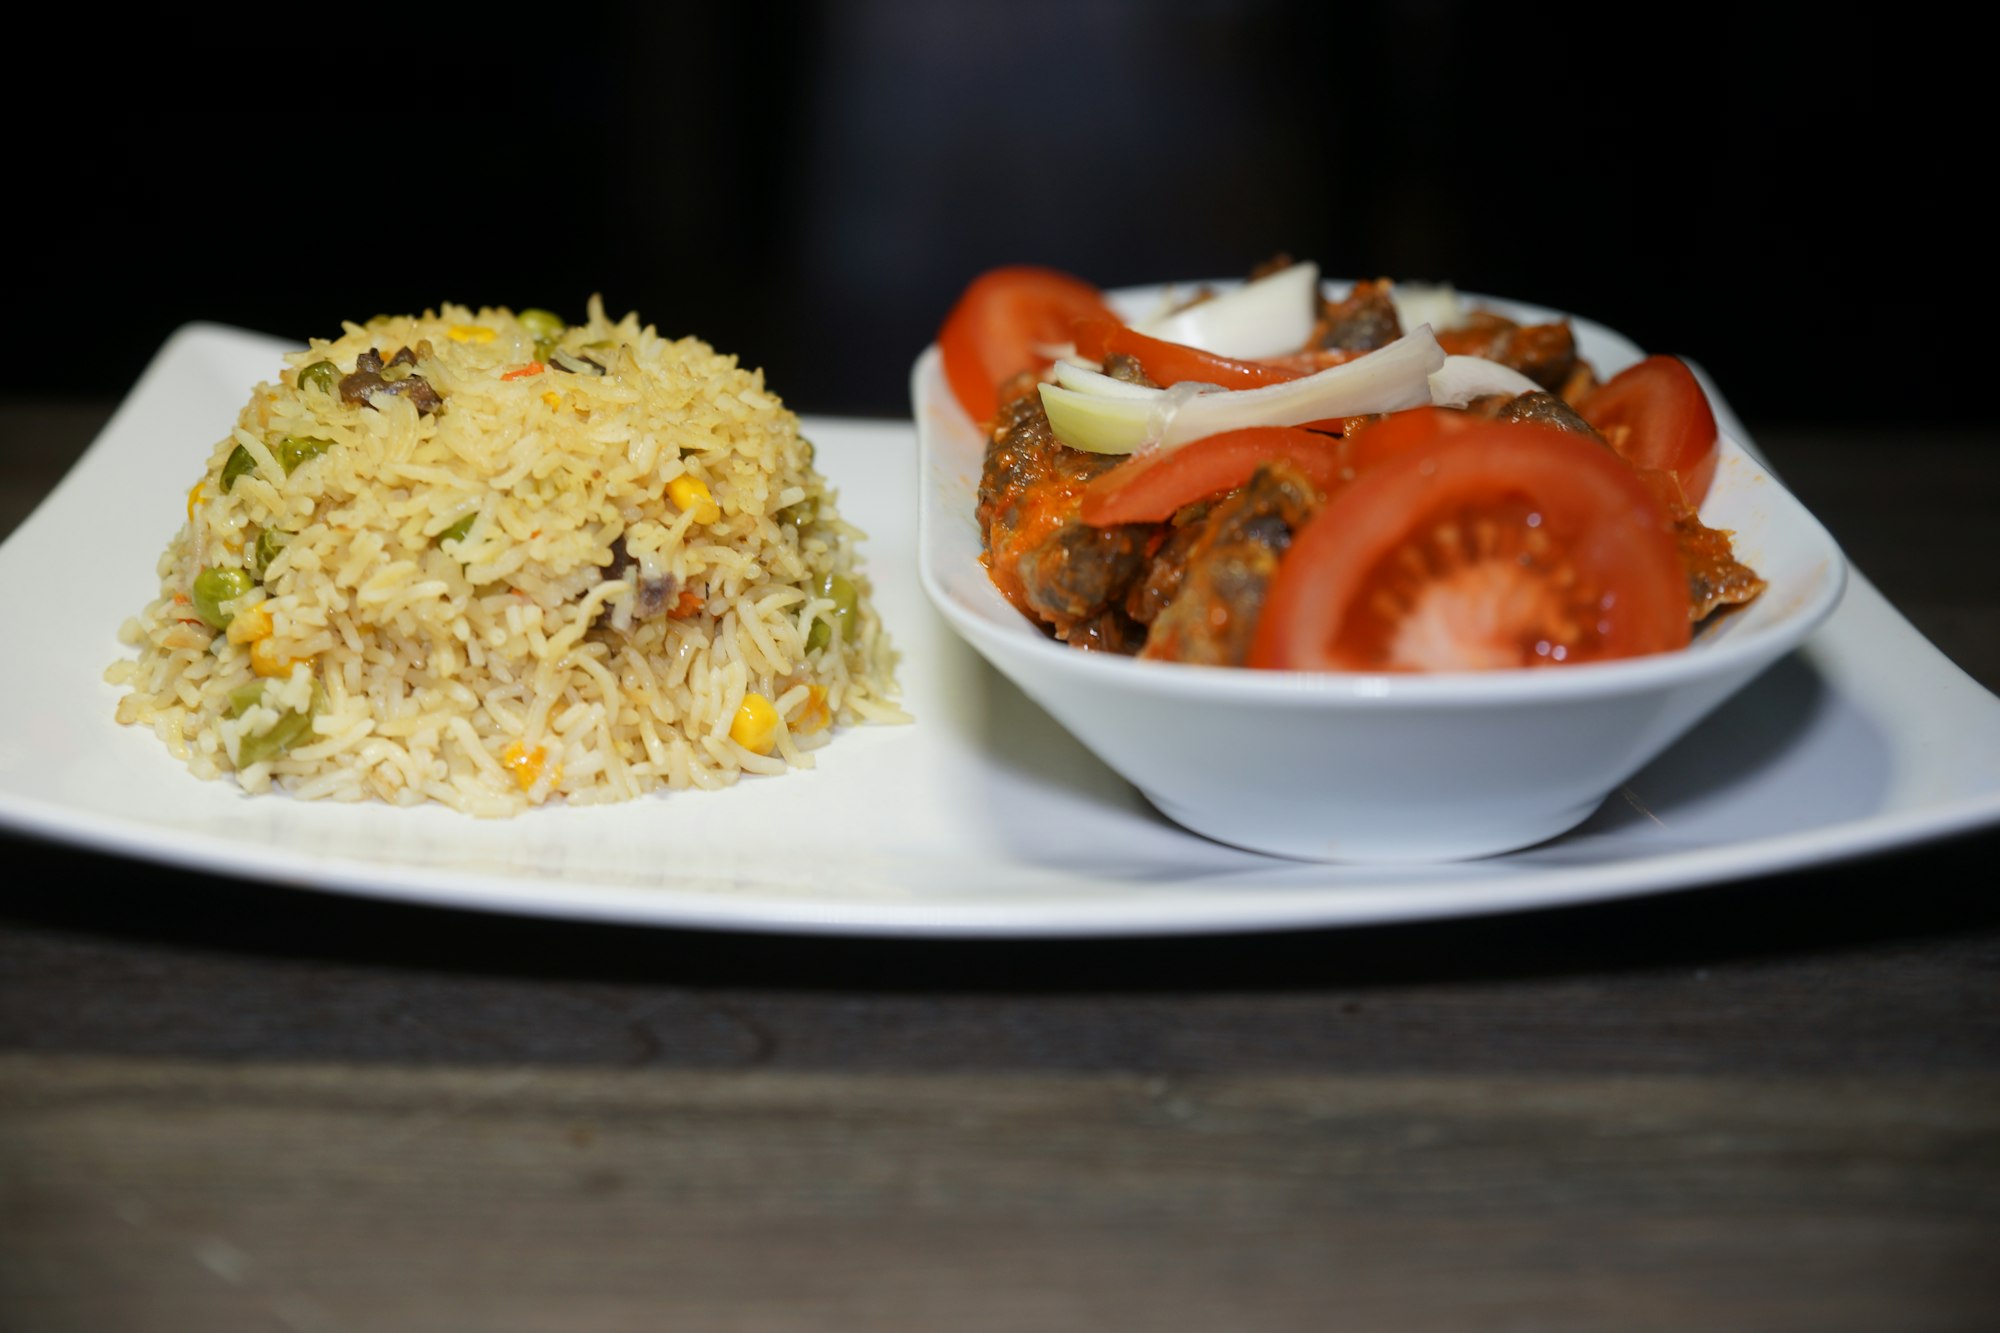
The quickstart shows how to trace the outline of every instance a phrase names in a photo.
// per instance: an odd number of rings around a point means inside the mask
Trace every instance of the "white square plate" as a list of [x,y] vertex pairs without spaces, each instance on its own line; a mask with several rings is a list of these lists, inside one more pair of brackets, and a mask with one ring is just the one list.
[[[804,425],[845,514],[870,534],[860,548],[897,649],[909,725],[846,730],[819,752],[815,769],[613,806],[539,809],[509,821],[480,821],[442,809],[308,803],[195,779],[149,732],[118,726],[104,668],[122,653],[116,631],[156,590],[155,561],[182,519],[185,492],[255,383],[276,373],[288,344],[242,329],[191,323],[169,339],[83,459],[0,550],[0,613],[47,648],[10,654],[0,698],[0,822],[17,831],[116,854],[278,884],[462,908],[682,927],[893,936],[1102,936],[1346,926],[1582,903],[1796,868],[1975,828],[2000,819],[2000,702],[1926,642],[1855,570],[1840,609],[1810,641],[1731,700],[1567,836],[1487,861],[1404,867],[1348,867],[1277,860],[1215,844],[1170,823],[960,641],[929,605],[916,579],[917,445],[912,422],[808,419]],[[1710,385],[1728,433],[1748,438]]]

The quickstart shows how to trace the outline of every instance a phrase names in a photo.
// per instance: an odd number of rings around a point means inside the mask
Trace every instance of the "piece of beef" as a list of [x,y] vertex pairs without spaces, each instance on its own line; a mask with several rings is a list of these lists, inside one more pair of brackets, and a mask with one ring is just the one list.
[[1437,331],[1438,342],[1448,354],[1477,356],[1516,369],[1547,391],[1560,396],[1573,395],[1579,388],[1576,378],[1580,363],[1573,332],[1566,320],[1526,326],[1494,311],[1474,311],[1460,327]]
[[1601,434],[1568,403],[1556,394],[1544,390],[1524,393],[1500,400],[1492,414],[1496,420],[1522,422],[1544,425],[1588,437],[1600,443],[1606,443]]
[[988,570],[997,588],[1020,610],[1046,625],[1057,638],[1069,639],[1074,628],[1120,606],[1130,585],[1143,574],[1154,525],[1089,526],[1077,517],[1083,489],[1090,479],[1122,459],[1070,448],[1054,436],[1033,383],[1007,386],[985,455],[975,514],[983,537]]
[[1347,296],[1337,301],[1325,300],[1310,341],[1311,346],[1356,354],[1378,349],[1400,338],[1404,332],[1391,296],[1393,285],[1388,278],[1356,283]]
[[340,379],[339,390],[343,402],[374,408],[373,399],[379,396],[405,396],[414,404],[420,414],[431,415],[443,407],[443,397],[424,377],[414,371],[420,357],[431,355],[429,345],[421,342],[417,348],[403,347],[385,362],[378,349],[372,348],[358,355],[356,370]]
[[1304,474],[1281,459],[1260,467],[1243,487],[1215,501],[1193,528],[1196,534],[1186,547],[1177,591],[1153,620],[1140,656],[1150,659],[1227,666],[1246,663],[1269,584],[1296,530],[1318,509],[1323,497]]

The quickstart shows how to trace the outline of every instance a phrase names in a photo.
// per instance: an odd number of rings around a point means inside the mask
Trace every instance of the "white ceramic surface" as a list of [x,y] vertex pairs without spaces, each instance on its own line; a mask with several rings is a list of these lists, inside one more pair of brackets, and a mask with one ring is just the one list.
[[[1415,676],[1280,673],[1159,663],[1080,651],[1053,642],[998,595],[982,563],[973,507],[985,439],[953,401],[934,346],[916,361],[911,382],[921,461],[920,569],[926,591],[950,624],[988,660],[1172,819],[1199,833],[1248,850],[1304,859],[1350,862],[1437,861],[1492,855],[1542,842],[1582,822],[1618,786],[1822,624],[1842,596],[1846,563],[1824,528],[1734,440],[1724,439],[1717,478],[1702,513],[1708,525],[1733,531],[1738,555],[1769,581],[1766,593],[1679,653],[1556,669]],[[1607,375],[1636,358],[1636,349],[1607,330],[1575,319],[1582,353]],[[1157,292],[1118,294],[1128,313],[1154,308]]]
[[277,370],[284,344],[245,330],[195,323],[170,338],[84,458],[0,550],[0,611],[8,624],[36,626],[42,649],[6,655],[0,683],[0,828],[125,858],[248,879],[275,888],[296,888],[455,908],[663,927],[938,938],[1090,937],[1348,927],[1580,904],[1808,867],[2000,823],[2000,702],[1935,650],[1857,573],[1829,623],[1634,777],[1577,829],[1527,850],[1481,860],[1406,866],[1334,865],[1275,859],[1227,847],[1172,824],[965,645],[930,606],[916,579],[917,455],[909,421],[808,421],[845,513],[862,525],[879,605],[896,638],[912,725],[845,732],[819,754],[819,767],[714,793],[678,793],[623,806],[542,809],[510,822],[476,821],[441,810],[319,805],[194,780],[150,734],[117,726],[103,668],[120,652],[115,628],[154,592],[156,558],[182,519],[185,490],[254,383]]

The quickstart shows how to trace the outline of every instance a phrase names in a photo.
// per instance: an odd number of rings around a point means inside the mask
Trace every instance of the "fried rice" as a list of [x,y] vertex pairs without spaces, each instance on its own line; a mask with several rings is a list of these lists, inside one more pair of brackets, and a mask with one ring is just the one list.
[[442,804],[475,816],[507,816],[540,804],[624,801],[660,789],[723,788],[741,777],[812,766],[814,751],[847,725],[907,721],[896,695],[895,656],[856,550],[865,535],[844,521],[797,418],[753,371],[696,338],[668,339],[630,313],[614,322],[594,295],[580,324],[541,311],[444,305],[415,316],[380,316],[290,354],[277,379],[257,385],[188,494],[187,521],[161,554],[159,595],[120,631],[132,653],[108,667],[120,722],[151,728],[196,775],[302,799]]

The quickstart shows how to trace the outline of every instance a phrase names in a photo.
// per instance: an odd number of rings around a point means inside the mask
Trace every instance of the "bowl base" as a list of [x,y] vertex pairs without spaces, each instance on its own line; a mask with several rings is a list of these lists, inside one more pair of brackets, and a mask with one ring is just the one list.
[[1481,824],[1459,819],[1448,828],[1424,825],[1421,820],[1378,813],[1376,818],[1353,821],[1347,828],[1311,827],[1309,821],[1288,819],[1256,824],[1215,819],[1212,812],[1182,806],[1142,788],[1140,793],[1165,816],[1187,830],[1231,847],[1289,860],[1341,864],[1412,864],[1475,860],[1516,851],[1555,838],[1584,822],[1603,804],[1603,796],[1552,812],[1511,812],[1504,822]]

